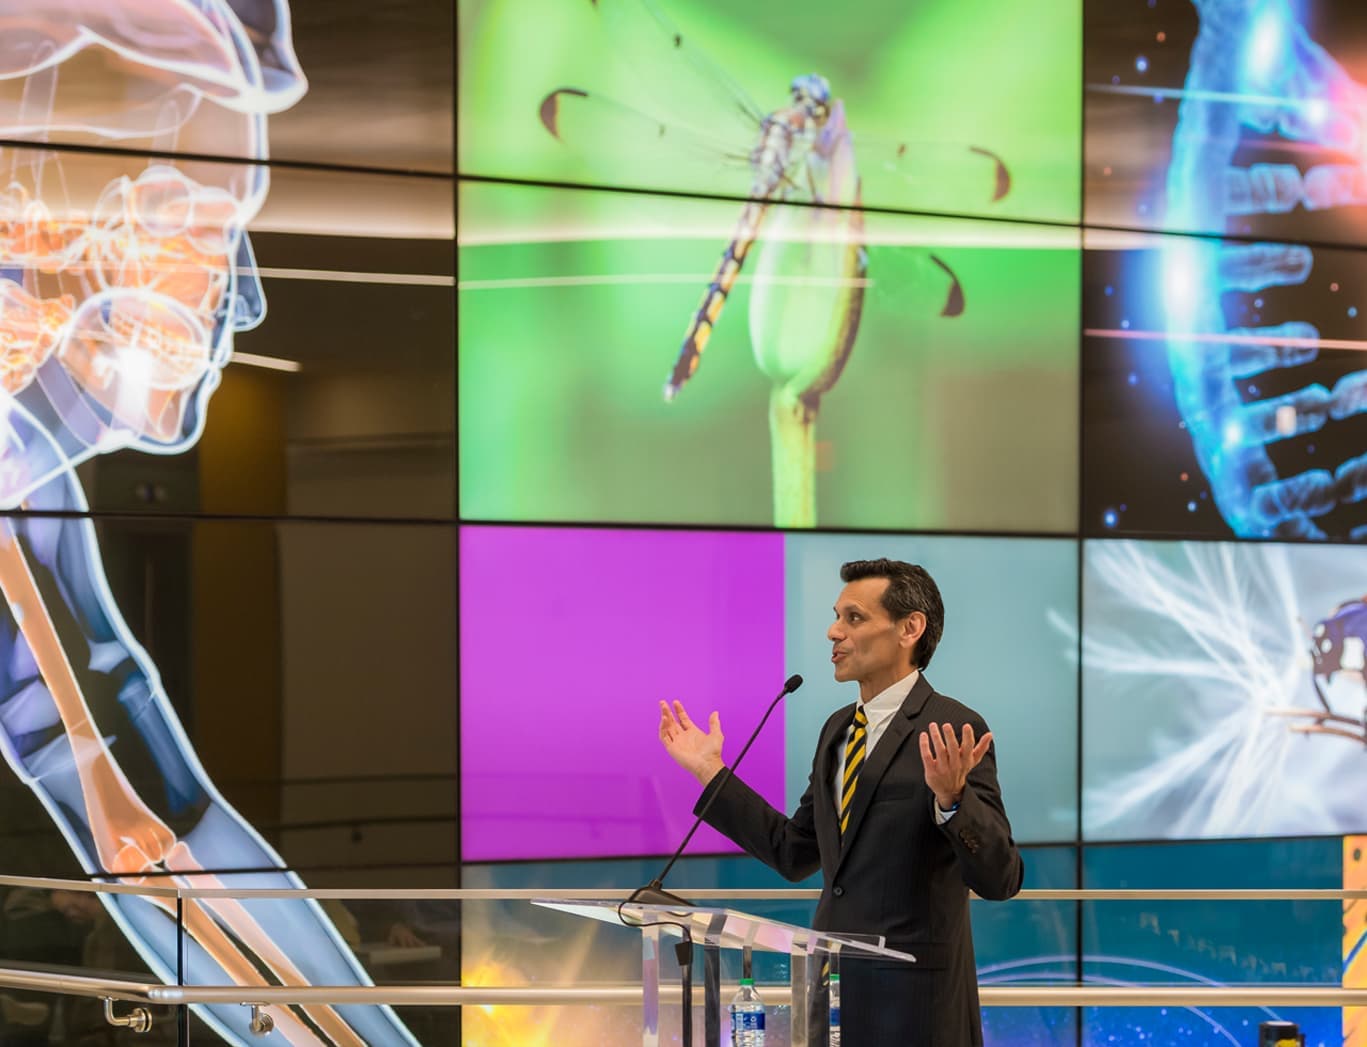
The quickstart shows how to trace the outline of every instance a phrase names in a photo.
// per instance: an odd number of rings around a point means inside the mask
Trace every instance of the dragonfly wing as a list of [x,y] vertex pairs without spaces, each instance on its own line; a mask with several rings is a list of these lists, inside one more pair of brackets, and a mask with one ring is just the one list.
[[964,312],[966,305],[963,289],[959,279],[950,266],[937,256],[931,253],[930,260],[944,272],[950,278],[950,285],[947,292],[946,300],[940,315],[944,317],[957,317]]
[[1009,170],[1004,160],[995,152],[979,146],[970,146],[970,151],[993,162],[995,173],[992,203],[1007,197],[1011,187],[1011,178]]
[[832,102],[829,116],[806,160],[807,187],[811,199],[816,202],[856,208],[862,202],[860,181],[855,155],[853,138],[848,129],[843,101],[837,98]]
[[720,170],[743,170],[748,158],[748,149],[743,143],[728,150],[715,137],[686,123],[672,122],[600,94],[575,87],[561,87],[549,93],[539,105],[538,116],[545,130],[583,156],[592,170],[617,183],[652,180],[652,176],[667,177],[670,172],[700,167],[715,176]]
[[872,184],[867,195],[876,203],[935,210],[972,210],[1003,200],[1010,193],[1012,178],[1007,161],[991,148],[969,142],[914,140],[896,141],[856,134],[855,141],[860,157],[861,169]]
[[664,115],[670,123],[701,127],[728,152],[753,147],[764,115],[787,100],[788,84],[764,85],[764,97],[774,103],[762,110],[733,77],[672,23],[652,0],[584,0],[593,4],[604,41],[630,76],[630,96],[646,108]]

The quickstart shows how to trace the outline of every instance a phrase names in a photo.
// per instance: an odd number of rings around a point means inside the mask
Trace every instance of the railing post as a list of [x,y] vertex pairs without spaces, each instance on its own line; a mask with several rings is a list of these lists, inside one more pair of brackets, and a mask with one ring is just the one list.
[[127,1028],[136,1034],[142,1034],[150,1030],[152,1023],[151,1013],[144,1007],[136,1006],[126,1015],[122,1016],[116,1014],[114,1010],[114,1000],[110,998],[104,998],[104,1018],[110,1026]]

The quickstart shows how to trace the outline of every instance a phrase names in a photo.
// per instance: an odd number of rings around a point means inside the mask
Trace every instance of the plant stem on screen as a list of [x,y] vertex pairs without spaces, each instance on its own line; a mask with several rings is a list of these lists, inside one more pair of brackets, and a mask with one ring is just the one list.
[[812,528],[816,522],[815,477],[815,439],[816,411],[790,392],[785,386],[775,386],[770,395],[770,424],[775,526]]

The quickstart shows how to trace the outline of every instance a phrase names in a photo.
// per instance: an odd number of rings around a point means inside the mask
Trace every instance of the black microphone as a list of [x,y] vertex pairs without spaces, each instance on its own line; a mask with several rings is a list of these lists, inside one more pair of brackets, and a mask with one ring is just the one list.
[[787,679],[782,689],[771,703],[734,762],[718,773],[722,781],[718,782],[684,839],[662,870],[650,883],[635,890],[622,904],[640,903],[691,908],[693,903],[662,889],[663,880],[678,859],[701,824],[705,815],[725,783],[725,778],[731,775],[749,750],[775,707],[785,696],[797,690],[803,683],[802,675],[794,674]]

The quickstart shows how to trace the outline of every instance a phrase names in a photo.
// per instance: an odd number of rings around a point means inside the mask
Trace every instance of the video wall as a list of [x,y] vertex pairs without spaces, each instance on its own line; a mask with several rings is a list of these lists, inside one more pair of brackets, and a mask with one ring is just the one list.
[[[286,0],[111,4],[40,0],[0,8],[0,789],[0,966],[64,975],[124,971],[137,982],[361,986],[378,974],[367,945],[387,928],[383,917],[298,899],[234,904],[52,889],[38,877],[166,888],[300,888],[319,868],[345,879],[359,851],[337,851],[337,793],[378,777],[371,798],[345,812],[358,843],[395,779],[379,765],[402,761],[408,809],[433,808],[446,883],[454,882],[454,625],[453,12],[441,4],[412,4],[406,23],[352,0],[294,13]],[[269,1007],[273,1043],[414,1045],[427,1015],[312,1003]],[[16,989],[0,1006],[0,1043],[130,1042],[136,1030],[112,1028],[96,1002]],[[187,1022],[157,1007],[151,1041],[248,1044],[262,1031],[239,1006],[201,1006]],[[392,723],[377,723],[375,695],[405,679],[429,683],[438,651],[449,652],[430,707],[413,700]],[[416,659],[376,608],[417,605],[439,629],[408,626]],[[433,968],[457,953],[432,934]],[[358,80],[388,86],[367,99],[353,89]]]
[[[1344,0],[1111,0],[1025,7],[996,0],[861,3],[838,19],[816,5],[688,0],[462,1],[457,94],[462,850],[466,884],[636,887],[686,832],[697,788],[654,740],[659,699],[680,698],[696,718],[717,709],[730,747],[746,736],[788,673],[805,675],[748,755],[745,776],[774,805],[791,809],[806,784],[817,728],[854,694],[832,684],[822,653],[842,561],[881,554],[925,564],[946,595],[946,633],[929,677],[989,720],[1015,836],[1026,847],[1027,887],[1357,887],[1367,814],[1355,798],[1367,775],[1367,533],[1366,204],[1367,12]],[[1118,903],[977,905],[974,916],[983,984],[1075,977],[1092,984],[1358,983],[1359,917],[1335,903]],[[1351,1009],[989,1010],[989,1044],[1246,1043],[1262,1019],[1289,1017],[1316,1043],[1367,1043]],[[677,873],[680,883],[787,886],[706,829]],[[549,957],[465,938],[467,973],[493,960],[534,973]],[[541,1028],[560,1042],[591,1042],[596,1019],[545,1012]],[[511,712],[536,770],[512,772],[503,758]],[[594,932],[580,959],[618,949]]]

